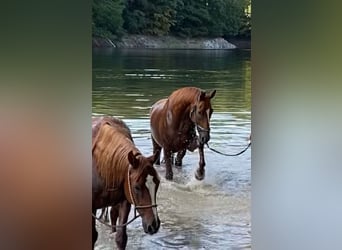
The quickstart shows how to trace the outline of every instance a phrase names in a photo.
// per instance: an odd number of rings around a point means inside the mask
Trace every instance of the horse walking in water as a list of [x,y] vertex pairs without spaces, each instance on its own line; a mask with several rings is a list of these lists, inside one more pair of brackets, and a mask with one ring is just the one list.
[[153,166],[154,163],[159,156],[159,152],[155,151],[153,155],[149,157],[144,157],[137,148],[134,143],[129,129],[125,123],[119,119],[106,117],[93,119],[92,140],[92,214],[93,248],[98,236],[96,229],[96,222],[94,216],[97,210],[105,207],[112,206],[111,212],[112,224],[115,225],[118,218],[118,224],[116,227],[116,242],[118,249],[125,249],[127,242],[126,224],[132,203],[142,219],[142,225],[145,233],[154,234],[159,230],[160,222],[157,211],[156,196],[160,181],[158,174]]
[[[210,100],[216,95],[216,90],[207,92],[195,87],[184,87],[173,92],[168,98],[157,101],[152,107],[150,111],[150,123],[152,136],[153,152],[159,152],[163,147],[166,170],[166,179],[173,180],[172,163],[172,157],[173,153],[178,153],[175,163],[176,166],[181,166],[183,158],[187,149],[192,151],[198,147],[200,156],[199,167],[195,174],[196,179],[203,180],[205,172],[204,148],[204,144],[208,142],[210,138],[210,119],[213,111]],[[160,164],[159,156],[156,164]],[[196,128],[198,133],[198,138],[196,135]]]

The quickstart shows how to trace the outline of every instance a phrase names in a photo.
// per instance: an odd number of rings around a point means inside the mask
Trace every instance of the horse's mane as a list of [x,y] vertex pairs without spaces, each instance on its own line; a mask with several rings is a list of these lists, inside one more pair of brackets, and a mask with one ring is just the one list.
[[183,104],[187,106],[190,104],[194,103],[197,99],[200,93],[201,93],[201,89],[194,87],[183,87],[185,88],[181,88],[171,93],[171,94],[168,98],[169,105],[181,105]]
[[131,150],[135,154],[141,154],[134,144],[130,130],[124,122],[115,118],[108,118],[106,117],[96,124],[93,130],[92,157],[94,158],[99,176],[104,180],[106,188],[115,188],[119,187],[127,174],[129,164],[127,156]]

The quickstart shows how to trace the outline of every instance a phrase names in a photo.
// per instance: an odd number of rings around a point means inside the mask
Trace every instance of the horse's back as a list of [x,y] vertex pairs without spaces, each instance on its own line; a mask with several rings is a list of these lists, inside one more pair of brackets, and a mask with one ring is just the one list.
[[162,99],[161,99],[154,103],[151,108],[151,114],[155,112],[156,112],[160,111],[159,112],[164,108],[166,103],[168,99],[166,98]]
[[106,124],[110,126],[114,129],[123,134],[131,140],[133,140],[131,134],[131,132],[129,128],[126,124],[125,122],[118,118],[106,116],[102,117],[93,117],[92,120],[92,138],[94,139],[96,136],[99,130],[102,126]]

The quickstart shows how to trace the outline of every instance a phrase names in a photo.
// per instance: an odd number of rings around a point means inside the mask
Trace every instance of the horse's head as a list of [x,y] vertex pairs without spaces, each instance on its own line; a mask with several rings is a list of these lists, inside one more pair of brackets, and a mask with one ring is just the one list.
[[190,118],[196,125],[199,136],[199,143],[203,144],[207,143],[210,139],[210,119],[213,111],[210,100],[215,96],[217,90],[213,90],[209,92],[201,91],[197,98],[196,102],[191,106],[190,114]]
[[126,183],[125,193],[127,198],[130,203],[134,205],[136,209],[142,218],[142,223],[145,233],[153,234],[157,232],[160,226],[160,222],[157,211],[156,196],[160,181],[158,174],[153,166],[154,163],[159,155],[160,152],[157,152],[153,155],[149,157],[145,157],[140,154],[134,154],[131,150],[128,155],[128,160],[130,164],[130,168],[128,172],[128,177]]

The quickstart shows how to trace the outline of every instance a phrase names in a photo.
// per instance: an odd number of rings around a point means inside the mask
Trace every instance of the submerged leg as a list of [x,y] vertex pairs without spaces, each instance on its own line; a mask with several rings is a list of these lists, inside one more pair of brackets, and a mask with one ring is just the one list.
[[[160,147],[158,143],[154,140],[153,136],[150,137],[152,137],[153,151],[153,155],[156,151],[160,151],[161,152],[162,147]],[[158,158],[155,162],[155,164],[160,165],[160,153],[158,157]]]
[[186,153],[186,149],[184,149],[178,152],[176,157],[175,164],[177,166],[182,166],[182,160],[184,157]]
[[[174,155],[172,152],[171,157],[171,165],[175,164],[174,163]],[[164,154],[163,161],[162,159],[161,163],[164,164],[166,163],[165,159],[165,155]]]
[[[117,227],[116,230],[116,235],[115,239],[117,246],[119,250],[124,250],[126,247],[127,243],[127,239],[126,226],[122,227]],[[126,200],[120,203],[119,212],[119,221],[118,225],[122,225],[127,222],[129,213],[130,212],[131,204]]]
[[171,151],[164,149],[164,156],[166,169],[166,173],[165,177],[167,180],[171,180],[173,179],[172,164],[172,155]]
[[199,147],[199,154],[200,158],[199,163],[199,167],[196,172],[195,175],[196,179],[199,180],[203,180],[205,175],[205,171],[204,166],[205,168],[204,150],[204,144],[200,144]]
[[[97,241],[98,237],[98,233],[96,229],[96,224],[95,219],[96,218],[92,217],[92,249],[94,249],[95,242]],[[92,212],[94,214],[96,214],[96,210],[93,209]]]
[[116,227],[115,227],[117,223],[117,219],[119,215],[119,211],[120,205],[120,204],[113,206],[112,206],[110,211],[110,215],[112,228],[112,232],[116,232]]

